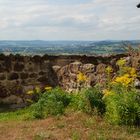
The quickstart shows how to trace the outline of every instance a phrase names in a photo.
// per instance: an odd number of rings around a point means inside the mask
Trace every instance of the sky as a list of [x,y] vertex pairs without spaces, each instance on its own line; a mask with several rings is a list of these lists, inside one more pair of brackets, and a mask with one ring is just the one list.
[[140,9],[136,8],[136,6],[140,1],[140,0],[0,0],[0,40],[135,40],[140,39]]

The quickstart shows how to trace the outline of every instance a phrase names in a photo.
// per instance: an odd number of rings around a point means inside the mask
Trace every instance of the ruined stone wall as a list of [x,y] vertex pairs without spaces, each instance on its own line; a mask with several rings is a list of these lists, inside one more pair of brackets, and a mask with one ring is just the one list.
[[[50,56],[46,55],[42,56],[28,56],[12,55],[6,56],[2,54],[0,54],[0,103],[4,98],[8,103],[11,98],[11,95],[15,103],[18,102],[23,102],[25,101],[21,101],[21,99],[25,100],[24,99],[28,90],[32,90],[35,86],[43,87],[47,85],[52,86],[54,87],[58,85],[60,86],[64,84],[65,83],[61,84],[61,82],[63,82],[62,78],[65,78],[61,75],[65,76],[64,75],[69,72],[62,72],[63,70],[68,71],[64,68],[67,68],[67,65],[76,61],[80,62],[83,64],[89,64],[89,63],[93,65],[104,64],[109,64],[113,65],[114,62],[124,56],[127,56],[124,54],[120,54],[120,55],[101,57],[103,56]],[[20,100],[16,99],[15,96],[20,97]],[[65,79],[67,79],[67,75],[66,74]],[[86,65],[89,66],[91,65]]]
[[24,92],[25,94],[27,90],[30,90],[36,86],[42,86],[47,85],[56,86],[57,84],[57,79],[53,70],[51,64],[48,59],[43,59],[45,58],[37,56],[33,57],[25,56],[14,55],[16,56],[11,55],[9,56],[5,56],[1,54],[0,57],[0,98],[3,98],[8,96],[12,94],[13,95],[24,96]]

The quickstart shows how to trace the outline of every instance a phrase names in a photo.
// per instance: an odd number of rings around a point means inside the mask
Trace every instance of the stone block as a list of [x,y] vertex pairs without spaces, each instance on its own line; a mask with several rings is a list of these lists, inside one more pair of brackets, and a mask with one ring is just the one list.
[[46,75],[47,73],[48,72],[41,71],[40,70],[39,75]]
[[14,95],[10,95],[10,96],[2,99],[2,103],[7,104],[19,104],[23,103],[23,102],[22,98],[19,97]]
[[22,72],[24,73],[20,73],[20,78],[23,79],[27,79],[29,75],[30,74],[26,73]]
[[8,91],[6,86],[0,85],[0,98],[3,98],[8,96]]
[[5,80],[6,79],[6,75],[3,73],[1,73],[0,76],[0,80]]
[[28,77],[33,78],[37,78],[37,74],[36,73],[32,73],[28,75],[30,76]]
[[7,79],[10,80],[17,80],[19,77],[18,73],[16,73],[12,72],[14,73],[9,73]]
[[16,63],[14,66],[14,71],[19,71],[17,72],[23,71],[24,67],[24,64],[20,63]]
[[37,79],[39,82],[47,83],[48,82],[48,78],[46,76],[42,76]]
[[6,71],[5,67],[1,64],[0,65],[0,73],[2,73]]

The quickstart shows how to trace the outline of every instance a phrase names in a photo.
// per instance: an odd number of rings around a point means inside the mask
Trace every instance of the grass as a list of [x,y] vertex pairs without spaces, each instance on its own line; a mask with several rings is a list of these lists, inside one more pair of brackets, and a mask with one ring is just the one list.
[[32,108],[30,107],[22,109],[16,111],[10,112],[6,112],[0,113],[0,122],[3,121],[16,121],[14,120],[18,121],[17,120],[21,121],[22,120],[31,119],[31,115],[32,117],[31,112]]
[[64,115],[61,116],[49,117],[47,119],[39,120],[27,120],[30,114],[31,110],[31,108],[28,108],[20,110],[14,112],[4,113],[0,113],[0,139],[3,140],[56,140],[68,140],[66,139],[75,140],[114,140],[112,139],[121,140],[139,140],[140,138],[140,128],[125,126],[112,125],[108,123],[104,120],[98,116],[91,116],[81,112],[74,112],[70,113],[68,110]]

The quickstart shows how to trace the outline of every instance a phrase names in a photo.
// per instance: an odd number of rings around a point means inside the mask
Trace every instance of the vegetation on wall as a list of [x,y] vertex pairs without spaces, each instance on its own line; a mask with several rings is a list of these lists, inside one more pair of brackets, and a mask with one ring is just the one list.
[[77,82],[80,86],[79,91],[75,93],[68,93],[60,88],[59,87],[55,88],[49,87],[51,86],[46,86],[43,91],[38,87],[33,90],[28,91],[26,95],[34,97],[26,101],[31,103],[31,106],[26,109],[22,110],[12,113],[4,113],[0,114],[0,118],[3,119],[10,116],[15,116],[24,119],[39,119],[46,118],[49,116],[53,116],[65,114],[68,110],[69,112],[78,111],[86,113],[90,115],[98,115],[103,118],[104,118],[109,122],[113,124],[140,125],[140,95],[139,90],[136,89],[134,85],[135,80],[138,76],[135,68],[128,66],[125,59],[119,59],[116,63],[118,70],[116,75],[112,78],[113,67],[109,66],[106,68],[107,82],[102,86],[97,83],[96,86],[90,88],[86,88],[85,83],[88,79],[82,72],[78,72],[77,77]]

